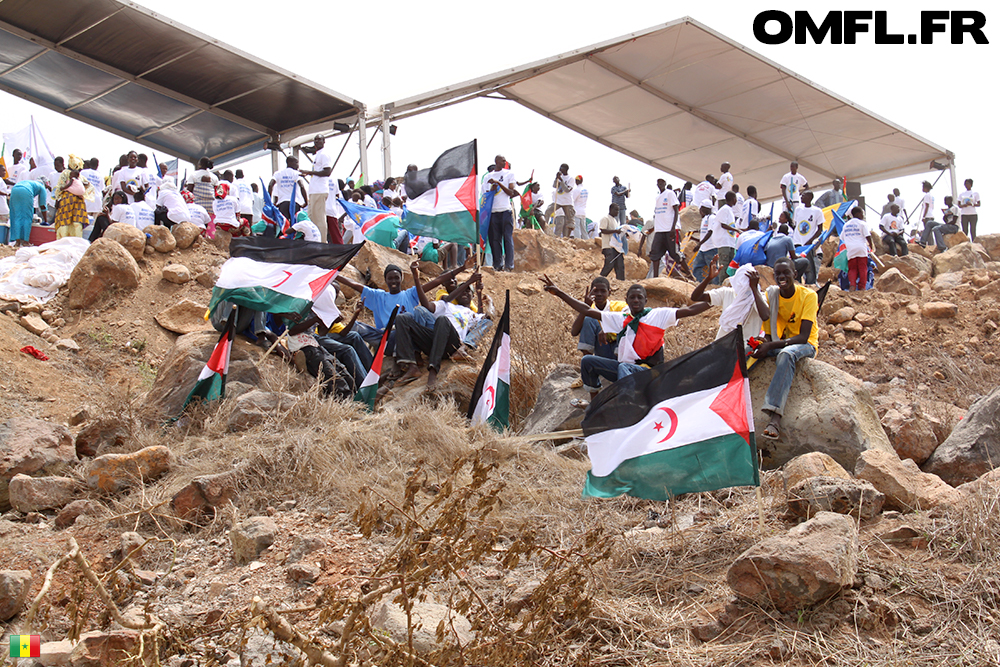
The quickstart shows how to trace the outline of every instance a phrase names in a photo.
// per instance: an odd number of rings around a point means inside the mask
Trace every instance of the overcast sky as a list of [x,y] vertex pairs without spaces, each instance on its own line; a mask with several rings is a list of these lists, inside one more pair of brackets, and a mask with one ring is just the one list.
[[[606,40],[689,15],[765,57],[956,154],[958,183],[972,176],[982,197],[979,232],[1000,232],[994,213],[1000,211],[987,162],[998,148],[996,67],[1000,64],[993,21],[1000,20],[996,3],[971,0],[960,7],[985,12],[988,46],[948,44],[941,34],[934,45],[876,45],[871,34],[860,36],[858,45],[763,45],[753,37],[753,19],[762,9],[808,10],[817,22],[830,10],[843,8],[839,3],[795,2],[750,3],[721,0],[710,3],[671,3],[636,0],[592,2],[473,3],[451,0],[418,3],[389,0],[378,3],[337,3],[321,0],[293,0],[265,5],[214,0],[142,0],[138,3],[206,34],[375,108],[382,104]],[[590,191],[589,218],[603,215],[610,200],[611,176],[617,174],[634,189],[628,206],[650,216],[659,171],[606,148],[509,101],[478,100],[398,122],[392,150],[393,170],[397,175],[411,162],[427,167],[442,150],[478,137],[481,169],[499,152],[505,155],[522,181],[534,170],[545,187],[561,162],[568,162]],[[106,168],[131,147],[127,141],[0,92],[4,133],[19,130],[34,115],[56,154],[97,155]],[[875,0],[862,8],[887,11],[892,32],[917,32],[921,10],[949,9],[949,2],[888,2]],[[920,198],[920,182],[935,173],[864,186],[864,194],[879,210],[892,186],[900,188],[909,208]],[[355,142],[333,172],[343,178],[358,160]],[[270,160],[261,158],[245,166],[249,176],[270,177]],[[373,177],[383,176],[377,139],[368,155]],[[939,205],[949,189],[947,173],[934,190]],[[342,140],[334,139],[328,146],[339,152]]]

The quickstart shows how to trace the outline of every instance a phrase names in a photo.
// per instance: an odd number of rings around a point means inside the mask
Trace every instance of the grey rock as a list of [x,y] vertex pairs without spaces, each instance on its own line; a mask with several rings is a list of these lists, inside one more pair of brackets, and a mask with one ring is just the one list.
[[0,621],[6,621],[18,614],[26,602],[32,581],[32,573],[27,570],[0,570]]
[[938,475],[946,482],[955,486],[975,479],[995,468],[1000,460],[1000,386],[972,404],[962,420],[957,423],[947,438],[933,452],[923,466],[924,471]]
[[256,516],[242,521],[231,529],[229,535],[234,557],[237,563],[244,564],[253,560],[265,549],[273,544],[277,536],[278,528],[274,521],[268,517]]
[[65,426],[31,418],[15,417],[0,426],[0,512],[9,509],[8,486],[10,480],[19,473],[33,476],[42,474],[57,475],[64,472],[77,461],[72,435]]
[[579,367],[560,363],[546,378],[539,392],[536,402],[524,423],[523,434],[528,435],[558,431],[576,429],[580,427],[585,411],[571,406],[570,401],[575,398],[589,402],[589,393],[583,387],[574,389],[569,386],[580,378]]
[[70,478],[58,476],[41,477],[37,478],[22,474],[18,474],[11,479],[8,486],[10,504],[16,510],[24,513],[61,508],[73,500],[78,490],[78,483]]
[[805,518],[810,518],[822,511],[834,512],[840,514],[846,514],[863,519],[871,519],[881,512],[885,498],[872,484],[864,480],[844,479],[832,477],[817,476],[802,481],[791,488],[787,493],[788,508],[793,514]]

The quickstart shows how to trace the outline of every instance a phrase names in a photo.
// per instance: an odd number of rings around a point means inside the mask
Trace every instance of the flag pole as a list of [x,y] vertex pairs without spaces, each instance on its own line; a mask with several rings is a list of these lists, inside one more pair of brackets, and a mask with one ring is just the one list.
[[258,370],[263,363],[280,343],[287,338],[287,328],[275,341],[267,350],[255,366]]
[[764,523],[764,511],[762,494],[761,487],[757,485],[756,490],[756,495],[758,515],[759,525],[761,533],[763,533],[765,528]]
[[[479,234],[480,224],[479,190],[478,153],[478,138],[474,138],[473,142],[474,160],[474,167],[476,190],[476,195],[475,200],[477,204],[474,216],[475,224],[475,228],[477,231],[477,238]],[[481,266],[482,260],[481,256],[483,248],[483,243],[476,243],[475,264],[475,271],[478,272]]]

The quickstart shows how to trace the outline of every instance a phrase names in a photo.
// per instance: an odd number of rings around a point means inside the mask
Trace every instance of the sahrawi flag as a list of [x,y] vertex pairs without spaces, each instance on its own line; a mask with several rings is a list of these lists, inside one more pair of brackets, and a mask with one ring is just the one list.
[[708,491],[735,486],[760,486],[750,393],[741,326],[733,332],[703,348],[645,372],[629,375],[603,390],[590,405],[582,425],[592,466],[582,495],[608,498],[624,494],[647,499],[662,500],[684,493]]
[[404,183],[408,199],[404,228],[412,234],[465,245],[477,242],[479,234],[476,223],[477,209],[476,140],[450,149],[440,155],[430,169],[406,172]]
[[231,258],[222,265],[209,306],[210,312],[222,300],[258,311],[277,313],[296,313],[306,317],[312,310],[329,327],[339,315],[332,291],[326,289],[337,274],[361,248],[362,244],[340,245],[298,240],[257,237],[234,238],[230,245]]
[[495,429],[501,432],[509,426],[510,368],[510,306],[508,289],[506,294],[505,307],[495,332],[492,344],[476,383],[470,402],[468,417],[473,425],[488,423]]
[[235,327],[237,308],[233,306],[219,340],[212,354],[202,370],[192,390],[186,400],[181,410],[194,400],[199,399],[206,402],[225,397],[225,386],[233,341],[235,334]]
[[374,411],[376,396],[380,379],[380,374],[383,363],[384,353],[399,307],[397,305],[393,310],[388,321],[377,351],[370,368],[355,396],[355,400],[367,404],[369,411]]

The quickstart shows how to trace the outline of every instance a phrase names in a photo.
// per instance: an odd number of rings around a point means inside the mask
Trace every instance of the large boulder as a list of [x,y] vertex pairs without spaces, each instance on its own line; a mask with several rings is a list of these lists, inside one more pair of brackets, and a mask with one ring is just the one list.
[[188,222],[183,222],[173,227],[171,231],[176,243],[177,249],[186,249],[193,245],[200,236],[201,232],[200,228],[193,224]]
[[[649,264],[645,259],[641,259],[631,252],[624,257],[625,265],[625,274],[626,280],[634,281],[645,279],[649,271]],[[614,277],[613,273],[608,277]]]
[[949,436],[934,451],[923,466],[924,471],[937,475],[950,484],[956,485],[971,481],[990,471],[1000,463],[1000,386],[974,403],[963,418],[952,430]]
[[208,331],[213,330],[211,323],[203,318],[207,309],[206,305],[195,302],[189,299],[182,299],[156,314],[154,318],[159,325],[171,332],[183,335],[199,331]]
[[132,225],[121,223],[114,223],[107,228],[102,238],[117,242],[137,261],[143,259],[146,242],[146,238],[145,234]]
[[[831,365],[814,359],[804,359],[798,363],[781,424],[781,438],[776,441],[757,439],[763,455],[762,462],[768,468],[780,467],[794,457],[811,452],[825,452],[846,469],[853,469],[858,456],[863,450],[876,449],[894,453],[882,427],[870,394],[861,381]],[[775,363],[772,358],[759,361],[751,368],[750,381],[756,429],[759,434],[771,417],[762,411],[765,395],[774,373]]]
[[240,396],[236,401],[228,420],[229,430],[234,431],[246,430],[262,423],[270,417],[286,413],[298,400],[294,394],[256,390],[252,390]]
[[153,445],[131,453],[102,455],[92,461],[86,476],[86,482],[90,489],[109,493],[118,492],[131,486],[143,484],[166,473],[171,468],[172,456],[170,450],[163,445]]
[[0,570],[0,622],[5,622],[20,612],[26,601],[31,588],[32,574],[30,570]]
[[789,489],[787,493],[787,500],[789,511],[799,517],[810,518],[822,511],[834,512],[840,514],[846,514],[863,519],[873,518],[881,512],[886,497],[871,484],[865,480],[844,479],[832,477],[816,476],[802,481]]
[[539,391],[535,404],[525,421],[522,434],[531,435],[579,428],[585,411],[571,406],[570,402],[574,397],[585,401],[589,400],[589,393],[583,388],[571,388],[572,384],[580,379],[579,367],[561,363],[548,375]]
[[853,518],[830,512],[819,512],[814,518],[790,529],[785,535],[771,537],[752,547],[738,557],[727,573],[727,582],[736,594],[762,606],[775,608],[784,612],[807,608],[837,593],[852,584],[858,568],[858,533]]
[[913,296],[921,296],[921,289],[908,278],[897,268],[890,268],[878,277],[875,283],[875,288],[882,292],[887,292],[898,293]]
[[521,229],[513,232],[515,262],[514,267],[518,271],[538,272],[549,266],[571,259],[576,253],[571,243],[550,236],[539,230]]
[[121,244],[105,236],[91,244],[73,270],[68,284],[69,292],[68,304],[70,308],[79,309],[88,308],[112,293],[122,290],[130,291],[138,287],[141,275],[137,262]]
[[371,282],[381,289],[387,289],[384,274],[385,268],[391,264],[402,268],[403,285],[402,289],[407,289],[414,286],[411,272],[409,268],[413,258],[398,251],[368,241],[353,258],[350,263],[363,274],[370,270]]
[[907,278],[913,280],[922,273],[931,274],[933,270],[933,264],[930,259],[914,253],[911,253],[905,256],[882,256],[881,259],[886,269],[895,268]]
[[[160,365],[153,386],[145,397],[145,405],[155,411],[162,417],[171,417],[179,414],[202,369],[214,350],[220,336],[215,331],[194,332],[179,337]],[[241,382],[251,385],[259,384],[261,377],[255,363],[264,352],[238,336],[232,347],[227,382]]]
[[22,513],[37,512],[48,509],[57,509],[61,508],[73,500],[78,488],[77,482],[70,478],[58,476],[34,477],[23,474],[17,474],[10,480],[8,489],[9,493],[9,502],[14,509]]
[[163,253],[168,253],[176,249],[177,245],[176,241],[170,230],[161,225],[150,225],[142,230],[146,235],[146,241],[156,252]]
[[934,275],[952,272],[959,272],[967,269],[984,268],[987,262],[992,261],[990,255],[981,245],[969,242],[957,245],[933,257]]
[[650,307],[681,307],[690,304],[690,296],[694,287],[691,283],[676,279],[663,276],[649,279],[638,282],[646,289]]
[[11,479],[17,474],[36,475],[57,475],[66,471],[77,459],[72,435],[66,427],[36,419],[24,417],[15,417],[0,426],[0,512],[10,509],[8,486]]
[[246,474],[246,465],[220,473],[196,477],[172,496],[171,507],[175,514],[183,519],[190,521],[214,517],[216,509],[226,505],[236,497],[237,488],[242,476]]
[[830,456],[821,452],[812,452],[795,457],[783,465],[782,472],[784,489],[787,491],[801,482],[811,478],[820,476],[839,479],[852,479],[851,475],[838,463]]
[[692,206],[686,206],[680,213],[680,228],[683,237],[690,232],[699,232],[701,225],[701,216],[699,210]]
[[[371,617],[371,625],[378,630],[385,633],[398,644],[406,645],[410,636],[408,629],[409,625],[413,626],[412,638],[414,651],[419,654],[425,655],[446,645],[467,645],[474,637],[470,620],[444,605],[427,602],[414,602],[409,618],[402,606],[389,602],[384,602],[375,607]],[[438,628],[442,628],[443,632],[439,641]],[[413,620],[410,625],[407,620]]]
[[977,235],[975,242],[983,247],[983,248],[989,255],[993,261],[1000,261],[1000,234],[989,234],[987,235]]
[[946,319],[955,317],[958,312],[958,306],[954,304],[946,302],[926,302],[921,309],[921,315],[926,318],[933,319]]
[[954,505],[958,500],[960,494],[936,475],[922,472],[911,459],[901,460],[894,453],[872,450],[861,453],[855,469],[855,477],[868,481],[885,496],[885,508],[906,512],[929,509],[943,505]]
[[938,446],[939,442],[931,425],[926,419],[916,418],[912,409],[893,409],[889,409],[882,417],[882,423],[888,437],[900,459],[911,459],[918,465],[922,465],[933,453]]

